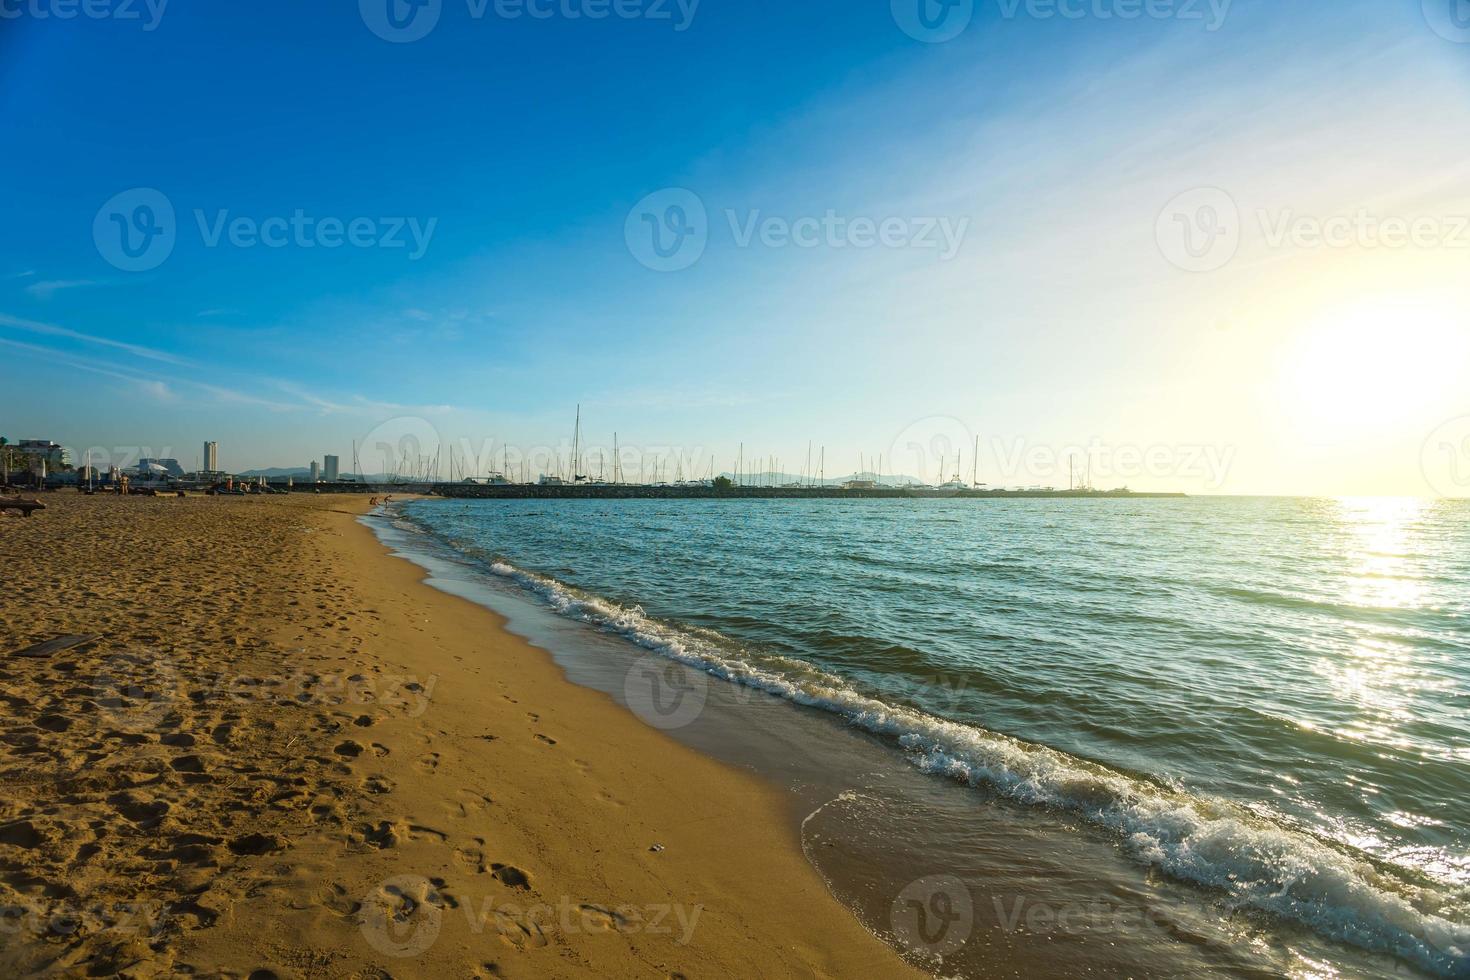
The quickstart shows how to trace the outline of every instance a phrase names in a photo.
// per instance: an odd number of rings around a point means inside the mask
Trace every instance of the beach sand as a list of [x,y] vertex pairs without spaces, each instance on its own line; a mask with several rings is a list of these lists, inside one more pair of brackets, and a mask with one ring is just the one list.
[[[792,819],[770,786],[676,744],[598,693],[569,684],[547,655],[506,632],[493,613],[425,586],[419,569],[388,554],[356,519],[368,501],[345,496],[130,498],[54,494],[35,518],[0,517],[0,891],[0,974],[111,975],[543,977],[919,976],[832,899],[801,853]],[[16,658],[12,652],[65,633],[102,634],[96,644],[42,658]]]

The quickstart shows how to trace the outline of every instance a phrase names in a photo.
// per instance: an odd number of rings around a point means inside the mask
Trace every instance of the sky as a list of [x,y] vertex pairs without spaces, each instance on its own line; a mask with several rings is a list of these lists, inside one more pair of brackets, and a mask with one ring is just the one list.
[[173,4],[136,0],[0,0],[0,177],[10,190],[0,231],[0,436],[51,439],[97,461],[173,455],[191,469],[210,438],[225,469],[299,466],[330,452],[373,472],[400,466],[406,445],[462,472],[564,466],[579,404],[589,471],[609,473],[615,433],[627,475],[766,467],[839,475],[862,469],[1011,486],[1092,484],[1199,493],[1470,495],[1470,9],[1460,0],[949,0],[366,0],[330,3]]

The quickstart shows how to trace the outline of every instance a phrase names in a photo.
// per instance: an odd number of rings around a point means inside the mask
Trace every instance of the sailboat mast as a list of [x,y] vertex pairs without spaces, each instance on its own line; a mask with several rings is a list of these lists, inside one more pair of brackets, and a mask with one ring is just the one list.
[[572,468],[572,482],[576,481],[579,475],[580,463],[579,452],[580,448],[579,444],[580,440],[580,404],[578,404],[576,411],[576,419],[574,425],[574,441],[571,464]]

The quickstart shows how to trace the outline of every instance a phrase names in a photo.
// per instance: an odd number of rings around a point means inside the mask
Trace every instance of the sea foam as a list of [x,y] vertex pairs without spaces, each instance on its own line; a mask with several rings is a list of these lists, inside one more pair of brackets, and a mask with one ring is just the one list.
[[489,569],[541,598],[559,613],[619,634],[643,648],[720,679],[841,716],[856,727],[891,738],[913,765],[926,772],[989,788],[1017,802],[1065,811],[1113,833],[1131,857],[1168,875],[1222,892],[1230,904],[1300,923],[1325,936],[1369,950],[1393,954],[1442,976],[1470,976],[1470,927],[1436,913],[1444,898],[1433,886],[1413,883],[1376,867],[1369,859],[1224,801],[1181,792],[1055,750],[865,695],[845,680],[794,658],[763,656],[708,631],[683,628],[651,618],[638,606],[624,606],[498,560]]

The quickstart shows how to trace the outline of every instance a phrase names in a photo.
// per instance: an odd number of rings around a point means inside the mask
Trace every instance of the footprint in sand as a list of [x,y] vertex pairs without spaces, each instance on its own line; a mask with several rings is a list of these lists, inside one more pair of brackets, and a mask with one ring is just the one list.
[[396,847],[401,840],[400,827],[394,821],[380,821],[376,827],[370,824],[364,828],[363,833],[365,842],[378,849],[390,849]]
[[414,841],[428,836],[442,842],[447,841],[448,835],[435,829],[417,824],[407,824],[390,820],[381,820],[376,825],[367,824],[362,827],[364,841],[370,845],[379,849],[392,849],[404,840]]
[[[484,851],[477,847],[462,847],[455,849],[454,856],[455,860],[478,874],[485,874],[488,869],[486,865]],[[484,844],[483,840],[476,838],[477,843]]]
[[356,914],[361,907],[361,903],[352,897],[344,886],[337,883],[333,883],[317,893],[316,900],[318,904],[343,917],[349,917]]
[[28,850],[33,850],[41,847],[53,836],[48,833],[49,828],[38,827],[32,820],[20,820],[0,827],[0,843]]
[[496,924],[500,939],[510,947],[520,950],[545,947],[549,943],[539,925],[535,921],[518,919],[504,913],[496,912]]
[[601,906],[585,903],[578,906],[583,928],[589,931],[609,931],[620,930],[626,926],[627,922],[626,918],[614,911]]
[[276,854],[285,850],[289,843],[279,835],[256,833],[252,833],[238,837],[228,843],[228,847],[232,853],[242,856],[260,856]]
[[489,796],[467,789],[456,790],[456,799],[462,816],[468,816],[470,810],[483,811],[489,808],[493,801]]
[[493,877],[508,887],[520,890],[529,890],[531,886],[529,876],[525,872],[515,866],[493,862],[490,866]]

